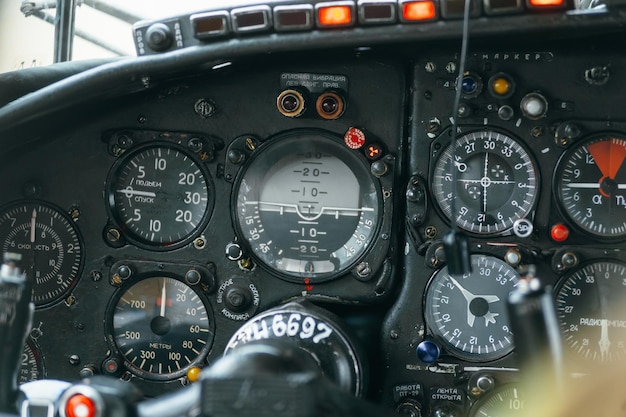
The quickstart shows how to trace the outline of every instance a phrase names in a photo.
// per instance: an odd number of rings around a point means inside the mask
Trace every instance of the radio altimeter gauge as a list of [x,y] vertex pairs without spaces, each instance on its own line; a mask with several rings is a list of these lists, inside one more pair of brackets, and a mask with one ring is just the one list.
[[599,238],[618,238],[622,239],[626,237],[626,168],[624,162],[626,158],[626,140],[623,135],[608,135],[604,134],[585,140],[564,154],[560,161],[554,178],[557,197],[561,210],[571,221],[574,225],[587,233]]
[[[467,133],[455,141],[455,157],[452,161],[452,145],[448,146],[440,155],[435,164],[433,172],[433,194],[440,208],[448,218],[452,218],[460,228],[473,233],[482,234],[496,234],[512,228],[516,220],[527,217],[535,205],[538,185],[538,171],[532,159],[521,144],[506,134],[490,130]],[[455,213],[451,213],[453,199],[456,199]]]
[[626,264],[613,261],[599,261],[586,265],[563,278],[556,291],[556,309],[562,332],[564,344],[576,363],[581,364],[580,359],[595,362],[626,361],[626,311],[624,307],[624,299],[626,299]]
[[265,148],[258,149],[238,180],[236,187],[236,222],[241,234],[255,256],[260,262],[286,279],[298,282],[308,278],[313,283],[334,278],[355,264],[365,253],[376,236],[381,216],[381,194],[379,181],[370,172],[367,164],[363,157],[341,144],[332,136],[322,133],[301,133],[273,139]]
[[519,276],[512,267],[496,257],[480,255],[471,255],[472,272],[459,277],[453,277],[446,266],[434,275],[427,290],[425,301],[425,319],[434,336],[452,353],[461,358],[472,361],[488,361],[498,359],[513,350],[513,337],[506,307],[508,295],[518,284]]

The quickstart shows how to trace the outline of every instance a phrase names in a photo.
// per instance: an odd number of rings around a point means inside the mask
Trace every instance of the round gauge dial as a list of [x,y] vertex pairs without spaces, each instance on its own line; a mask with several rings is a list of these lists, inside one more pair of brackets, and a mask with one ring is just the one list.
[[626,157],[626,140],[623,136],[613,135],[600,135],[586,140],[575,146],[562,157],[555,173],[555,189],[561,210],[570,220],[573,224],[587,233],[599,238],[626,238],[626,165],[624,161]]
[[48,306],[62,299],[76,284],[81,272],[83,259],[83,247],[74,223],[69,217],[56,208],[46,203],[40,202],[19,202],[4,208],[0,215],[0,240],[2,247],[2,253],[11,252],[20,254],[23,258],[19,265],[28,275],[34,277],[34,289],[32,299],[33,303],[38,307]]
[[427,290],[425,302],[425,319],[434,336],[446,346],[448,350],[461,358],[473,361],[483,361],[494,360],[507,354],[514,348],[513,339],[506,306],[508,295],[518,284],[519,276],[512,267],[497,258],[480,255],[471,255],[472,272],[456,278],[449,274],[446,266],[434,275]]
[[626,360],[626,311],[623,306],[626,295],[626,264],[613,261],[599,261],[584,266],[561,280],[556,291],[556,307],[565,346],[578,363],[580,359],[599,362],[618,361]]
[[126,365],[134,374],[145,379],[156,380],[168,380],[180,377],[192,366],[199,364],[210,347],[214,335],[212,318],[201,295],[184,283],[169,277],[152,277],[140,281],[122,291],[113,303],[113,313],[111,319],[113,339],[117,349],[124,359]]
[[44,370],[43,359],[39,349],[33,340],[29,338],[25,343],[19,370],[18,373],[18,383],[21,384],[41,379],[44,375]]
[[137,149],[121,160],[114,166],[109,181],[109,209],[127,238],[134,243],[146,248],[162,250],[178,247],[188,242],[208,220],[213,204],[213,195],[208,171],[189,154],[181,148],[171,145],[152,145]]
[[370,172],[363,157],[336,141],[334,137],[320,133],[302,133],[274,139],[264,149],[259,149],[237,182],[236,195],[236,221],[242,235],[257,259],[285,278],[300,282],[304,278],[316,282],[332,279],[355,264],[363,255],[376,235],[381,215],[380,185]]
[[526,416],[528,412],[525,402],[525,398],[522,391],[514,385],[505,385],[489,392],[474,405],[470,411],[470,417],[479,417]]
[[[464,230],[479,234],[491,234],[503,232],[511,228],[515,221],[529,215],[537,200],[538,171],[534,163],[522,145],[511,137],[499,132],[487,130],[468,133],[458,138],[455,143],[455,160],[452,162],[452,146],[448,146],[441,154],[435,164],[433,174],[433,194],[440,208],[448,218],[454,217],[457,225]],[[455,198],[455,213],[451,214],[451,202]],[[456,181],[454,181],[453,171],[455,171]]]

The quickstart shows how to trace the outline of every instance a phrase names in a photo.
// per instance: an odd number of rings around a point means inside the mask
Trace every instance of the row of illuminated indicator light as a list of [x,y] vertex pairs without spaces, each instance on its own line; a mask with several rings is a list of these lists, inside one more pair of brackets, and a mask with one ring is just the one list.
[[[459,18],[463,16],[465,0],[351,0],[311,4],[301,4],[270,6],[262,5],[194,14],[190,17],[197,39],[206,39],[231,33],[243,33],[267,31],[273,28],[277,31],[293,31],[357,26],[357,24],[366,25],[420,22],[434,21],[441,17],[447,19]],[[495,15],[521,13],[527,10],[560,10],[570,8],[572,4],[567,0],[471,0],[470,16],[480,16],[484,6],[485,15]]]

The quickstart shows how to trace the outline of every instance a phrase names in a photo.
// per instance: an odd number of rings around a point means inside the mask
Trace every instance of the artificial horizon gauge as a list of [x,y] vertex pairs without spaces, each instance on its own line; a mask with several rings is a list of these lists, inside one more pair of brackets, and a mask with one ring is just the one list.
[[471,361],[488,361],[500,358],[513,350],[513,337],[507,311],[507,301],[509,293],[518,285],[519,275],[513,268],[498,258],[482,255],[471,255],[472,272],[459,277],[453,277],[448,271],[447,266],[435,273],[430,282],[425,297],[425,320],[435,338],[442,343],[450,352],[459,357]]
[[[534,207],[538,192],[538,170],[528,153],[520,143],[504,133],[492,130],[483,130],[465,134],[456,139],[454,161],[452,161],[452,145],[448,146],[439,156],[434,166],[432,192],[439,206],[448,219],[454,217],[456,224],[466,231],[478,234],[493,234],[503,232],[513,227],[516,220],[526,218]],[[451,214],[453,198],[455,201],[455,214]]]
[[599,238],[626,238],[626,168],[624,162],[626,158],[626,140],[623,135],[611,134],[601,134],[577,143],[561,157],[554,178],[556,196],[561,210],[575,226],[587,233]]
[[214,195],[209,174],[205,167],[183,148],[172,144],[152,144],[140,147],[121,158],[113,167],[107,183],[108,195],[108,210],[126,237],[135,244],[144,248],[158,250],[174,249],[188,243],[208,221],[213,205]]
[[622,361],[626,360],[626,310],[623,303],[626,298],[626,263],[606,260],[590,263],[562,278],[555,292],[557,314],[563,337],[563,343],[575,363],[580,364],[580,360],[599,362]]
[[9,252],[21,254],[22,259],[19,263],[21,269],[25,271],[27,275],[34,278],[34,283],[32,300],[36,307],[45,307],[57,302],[70,292],[79,279],[84,257],[82,242],[73,220],[59,209],[47,203],[36,201],[19,201],[3,208],[0,215],[0,241],[3,254]]
[[288,280],[299,282],[306,279],[313,283],[332,279],[353,266],[365,253],[376,236],[382,214],[381,185],[369,170],[369,165],[362,155],[348,148],[333,135],[322,132],[303,132],[272,139],[254,153],[236,181],[233,205],[236,206],[235,220],[241,235],[253,254],[261,263]]
[[114,299],[110,308],[109,325],[115,346],[129,370],[139,377],[150,380],[171,380],[182,376],[190,367],[199,365],[211,346],[214,335],[214,324],[210,309],[207,308],[204,298],[190,286],[174,278],[158,276],[146,278],[122,289]]

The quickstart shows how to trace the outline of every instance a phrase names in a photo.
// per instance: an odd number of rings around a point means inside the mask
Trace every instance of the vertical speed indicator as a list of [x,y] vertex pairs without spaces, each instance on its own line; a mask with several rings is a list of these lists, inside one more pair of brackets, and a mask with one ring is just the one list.
[[124,234],[132,243],[148,249],[165,250],[180,247],[195,237],[208,220],[214,199],[212,187],[208,171],[195,157],[182,148],[169,144],[142,146],[126,155],[113,167],[108,184],[109,193],[108,204],[109,212]]

